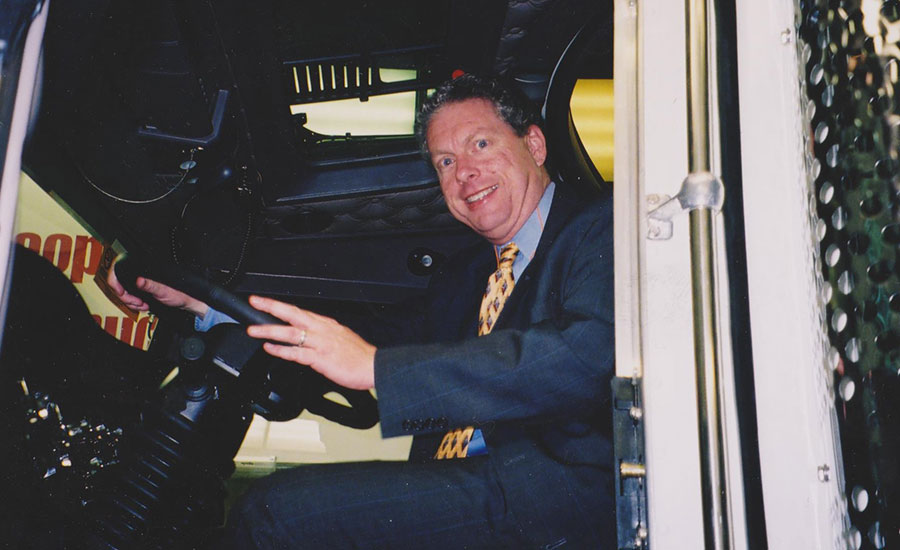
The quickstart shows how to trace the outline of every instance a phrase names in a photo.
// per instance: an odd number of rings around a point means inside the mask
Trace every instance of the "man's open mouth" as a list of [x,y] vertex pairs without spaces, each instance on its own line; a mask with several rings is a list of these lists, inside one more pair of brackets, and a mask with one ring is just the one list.
[[494,191],[498,189],[499,185],[494,185],[486,189],[468,197],[465,199],[467,203],[473,203],[478,201],[484,198]]

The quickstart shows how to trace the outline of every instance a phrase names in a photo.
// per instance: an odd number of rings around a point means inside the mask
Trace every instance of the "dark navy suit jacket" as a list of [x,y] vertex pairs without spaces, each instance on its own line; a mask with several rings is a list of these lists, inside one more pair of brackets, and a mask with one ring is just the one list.
[[611,200],[588,202],[577,199],[558,183],[537,251],[517,282],[491,334],[478,338],[476,324],[483,288],[497,261],[491,245],[486,242],[451,258],[432,279],[428,293],[418,307],[406,312],[412,321],[400,332],[403,345],[378,347],[375,362],[375,383],[383,436],[415,435],[411,459],[430,458],[447,428],[473,425],[482,429],[490,457],[514,514],[524,523],[539,524],[544,511],[564,506],[588,528],[603,531],[588,539],[615,541],[610,384],[614,369],[613,233]]

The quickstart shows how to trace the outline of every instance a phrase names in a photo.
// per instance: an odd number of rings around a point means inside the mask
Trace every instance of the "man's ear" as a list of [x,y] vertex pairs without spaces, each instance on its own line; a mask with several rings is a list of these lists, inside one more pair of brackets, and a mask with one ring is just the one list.
[[527,148],[538,166],[543,166],[547,156],[546,139],[541,129],[537,125],[533,125],[528,128],[524,137]]

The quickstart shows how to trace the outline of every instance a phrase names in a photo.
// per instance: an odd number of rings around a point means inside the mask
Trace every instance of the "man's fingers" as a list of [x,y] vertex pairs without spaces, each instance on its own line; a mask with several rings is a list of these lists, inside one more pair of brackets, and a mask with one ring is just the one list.
[[129,293],[122,288],[121,294],[119,294],[119,298],[125,305],[134,310],[139,311],[145,311],[149,309],[149,305],[139,297]]
[[265,351],[271,355],[282,359],[295,362],[304,365],[309,365],[312,361],[312,352],[308,348],[295,346],[290,346],[275,344],[267,341],[263,346]]
[[170,288],[152,280],[141,277],[136,278],[136,286],[143,291],[149,293],[158,299],[163,296],[164,291]]
[[111,269],[107,281],[108,284],[118,296],[122,296],[125,292],[123,285],[119,281],[115,275],[114,270]]
[[309,335],[306,330],[295,326],[277,325],[252,325],[247,328],[247,334],[252,337],[256,338],[269,340],[277,342],[281,342],[289,346],[305,347],[309,347]]
[[139,297],[132,295],[128,293],[124,293],[119,296],[122,302],[129,306],[141,306],[144,302]]
[[258,296],[250,296],[249,301],[250,305],[259,310],[270,314],[292,325],[308,327],[316,321],[316,316],[295,306],[271,299]]
[[249,326],[246,332],[252,337],[269,340],[264,343],[264,350],[271,355],[286,360],[309,366],[338,384],[353,389],[370,389],[374,387],[374,360],[376,349],[353,331],[330,318],[315,314],[285,303],[252,295],[249,301],[254,308],[272,315],[290,324],[288,326],[268,324]]

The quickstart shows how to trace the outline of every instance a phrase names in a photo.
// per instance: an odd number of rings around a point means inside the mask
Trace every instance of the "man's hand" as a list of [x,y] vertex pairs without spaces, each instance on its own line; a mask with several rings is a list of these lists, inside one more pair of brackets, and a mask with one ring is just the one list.
[[[169,286],[143,277],[137,277],[136,282],[137,288],[150,295],[159,302],[167,306],[184,310],[203,318],[209,309],[207,304]],[[136,311],[145,311],[149,310],[149,305],[140,298],[127,292],[118,280],[114,268],[109,270],[107,281],[109,285],[126,306]]]
[[253,296],[248,300],[254,308],[272,315],[284,321],[290,325],[256,325],[248,327],[247,332],[251,337],[270,340],[264,344],[265,351],[276,357],[309,366],[338,384],[350,389],[365,390],[374,388],[374,360],[376,347],[367,342],[354,332],[331,318],[316,314],[276,300]]

